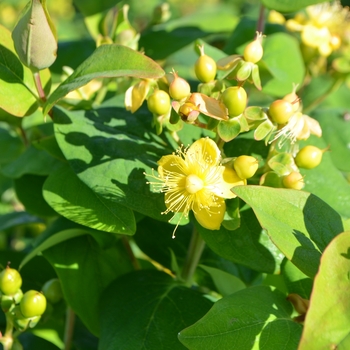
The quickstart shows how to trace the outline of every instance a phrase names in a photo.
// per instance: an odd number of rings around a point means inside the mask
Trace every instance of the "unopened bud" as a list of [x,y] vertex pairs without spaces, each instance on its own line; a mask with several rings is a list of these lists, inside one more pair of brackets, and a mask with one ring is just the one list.
[[46,0],[31,0],[24,9],[20,18],[13,31],[12,36],[15,48],[18,55],[23,64],[29,67],[33,71],[41,70],[50,67],[54,62],[57,56],[57,42],[56,31],[46,8]]

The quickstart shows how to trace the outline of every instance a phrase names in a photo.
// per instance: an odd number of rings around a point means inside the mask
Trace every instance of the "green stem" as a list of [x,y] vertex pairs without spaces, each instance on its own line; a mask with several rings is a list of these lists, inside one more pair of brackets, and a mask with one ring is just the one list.
[[343,82],[343,78],[339,78],[337,79],[336,79],[327,91],[323,94],[314,100],[307,107],[303,108],[303,113],[306,114],[310,113],[310,111],[311,111],[327,98],[329,95],[337,90]]
[[128,254],[132,264],[135,270],[140,270],[141,268],[139,262],[135,256],[131,247],[129,241],[126,237],[122,237],[122,242],[127,253]]
[[75,320],[75,314],[73,310],[69,307],[67,308],[66,319],[65,327],[64,340],[64,350],[70,350],[72,343],[73,334],[74,330]]
[[13,324],[12,319],[9,312],[7,312],[5,313],[6,319],[6,326],[5,333],[0,339],[4,350],[10,350],[12,349],[13,341]]
[[194,228],[191,239],[184,266],[182,272],[181,277],[189,287],[192,283],[193,276],[205,246],[205,242],[199,234],[197,230]]

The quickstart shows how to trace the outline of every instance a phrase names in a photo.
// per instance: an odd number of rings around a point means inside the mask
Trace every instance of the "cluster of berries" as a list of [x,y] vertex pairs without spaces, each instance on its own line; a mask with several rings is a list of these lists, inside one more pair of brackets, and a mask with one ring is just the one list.
[[[8,322],[7,329],[12,329],[11,324],[19,331],[22,332],[29,328],[35,327],[46,310],[48,305],[47,301],[55,303],[62,299],[62,293],[59,280],[57,279],[53,279],[46,282],[43,287],[41,292],[34,290],[30,290],[24,293],[22,291],[22,278],[20,274],[17,270],[8,266],[0,272],[1,307],[6,316],[7,322]],[[4,336],[0,337],[0,342],[8,342],[7,335],[6,333]],[[14,343],[18,343],[16,339]]]

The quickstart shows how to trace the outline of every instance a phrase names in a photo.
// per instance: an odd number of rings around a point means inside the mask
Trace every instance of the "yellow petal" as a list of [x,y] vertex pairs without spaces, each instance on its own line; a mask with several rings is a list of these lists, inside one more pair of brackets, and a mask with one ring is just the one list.
[[[187,151],[186,155],[186,159],[192,166],[198,168],[195,170],[201,171],[201,166],[203,167],[216,166],[220,159],[220,151],[218,147],[214,141],[208,138],[201,138],[192,144]],[[197,171],[194,172],[197,173]]]
[[186,171],[187,166],[185,162],[181,157],[174,154],[170,155],[164,156],[158,161],[158,172],[161,177],[164,178],[167,176],[165,173],[166,172],[176,173],[181,175],[185,175],[183,171]]
[[226,210],[226,206],[224,200],[218,200],[215,206],[210,207],[209,209],[201,208],[195,203],[193,207],[193,211],[196,219],[201,226],[207,229],[214,230],[219,230],[224,217],[224,215]]
[[233,187],[246,184],[246,180],[242,180],[233,169],[225,166],[220,166],[223,168],[222,171],[222,175],[223,181],[218,184],[215,187],[212,191],[214,193],[219,197],[228,199],[231,198],[235,198],[236,196],[231,190]]

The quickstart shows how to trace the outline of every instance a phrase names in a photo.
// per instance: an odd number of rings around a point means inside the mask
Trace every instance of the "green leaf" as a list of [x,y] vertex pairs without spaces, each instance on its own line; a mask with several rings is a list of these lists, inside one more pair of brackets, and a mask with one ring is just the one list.
[[148,79],[154,79],[161,78],[164,74],[163,69],[155,62],[144,55],[125,46],[114,44],[109,45],[103,45],[97,48],[91,56],[87,59],[62,83],[58,87],[49,97],[44,107],[43,113],[47,114],[54,104],[70,92],[80,87],[85,85],[93,79],[98,78],[103,78],[122,77],[127,76]]
[[262,2],[267,8],[275,10],[281,12],[294,12],[302,9],[308,6],[309,6],[327,1],[328,0],[262,0]]
[[348,349],[350,342],[350,327],[349,323],[350,303],[349,293],[350,287],[349,275],[350,267],[350,230],[339,235],[333,239],[323,253],[321,260],[320,268],[315,278],[314,286],[310,301],[310,305],[306,316],[304,329],[299,349],[302,350],[335,349],[343,350]]
[[36,96],[33,89],[34,85],[33,75],[29,68],[23,66],[18,57],[15,51],[10,31],[4,27],[0,25],[0,103],[0,107],[9,113],[21,117],[33,113],[38,107]]
[[170,276],[162,272],[151,270],[142,270],[125,275],[115,280],[102,295],[100,315],[101,323],[101,331],[99,349],[107,350],[122,349],[126,350],[143,349],[158,349],[167,350],[186,349],[177,339],[177,335],[180,330],[194,323],[210,309],[212,303],[198,292],[176,284]]
[[26,174],[34,174],[43,176],[48,175],[55,169],[59,167],[62,163],[48,154],[47,152],[38,149],[31,144],[20,156],[10,163],[7,164],[1,168],[1,172],[6,176],[12,178],[19,178]]
[[[43,254],[54,268],[61,282],[63,293],[66,300],[71,307],[93,334],[98,335],[100,331],[100,324],[98,315],[100,311],[99,300],[105,288],[120,275],[132,270],[131,264],[121,242],[113,245],[103,250],[96,241],[90,235],[85,235],[67,240],[43,252]],[[100,232],[100,235],[111,235],[106,233]]]
[[263,245],[260,241],[264,235],[258,221],[256,219],[253,212],[250,210],[241,211],[241,225],[237,230],[231,231],[223,227],[222,227],[217,231],[208,230],[196,223],[196,227],[202,237],[210,248],[218,255],[226,259],[249,267],[257,271],[273,273],[274,271],[279,270],[278,261],[276,261],[271,251]]
[[152,175],[152,169],[157,167],[157,161],[165,154],[172,154],[171,150],[165,148],[166,144],[164,140],[154,135],[151,128],[151,115],[143,109],[132,115],[123,108],[103,107],[94,111],[65,111],[61,109],[55,109],[55,132],[58,143],[61,149],[73,170],[90,189],[101,198],[114,201],[119,204],[162,221],[167,220],[171,217],[160,214],[165,210],[164,195],[157,193],[152,193],[144,172]]
[[165,267],[171,269],[171,257],[170,248],[176,256],[177,260],[180,265],[184,262],[186,255],[193,227],[190,225],[178,226],[176,233],[176,239],[171,238],[174,230],[174,225],[156,220],[146,217],[137,224],[137,232],[133,238],[138,246],[145,254]]
[[255,140],[259,141],[262,140],[268,136],[275,128],[275,127],[269,119],[267,119],[259,125],[256,129],[254,133],[254,136]]
[[270,74],[272,75],[272,78],[264,78],[261,69],[262,89],[263,92],[274,96],[283,96],[291,92],[293,88],[293,84],[302,84],[304,79],[305,71],[304,62],[300,50],[298,41],[293,37],[288,34],[282,33],[277,33],[269,36],[263,41],[264,52],[263,61]]
[[281,273],[289,294],[293,293],[297,294],[303,298],[309,300],[313,284],[313,280],[311,279],[302,272],[293,264],[289,260],[285,259],[284,260],[281,266]]
[[227,121],[220,121],[217,128],[218,133],[221,138],[226,142],[228,142],[232,140],[239,134],[241,130],[241,126],[239,121],[235,118],[233,118]]
[[247,287],[245,285],[241,280],[235,276],[229,273],[216,268],[211,267],[200,264],[199,267],[208,273],[211,277],[218,291],[222,296],[226,296],[234,293]]
[[2,151],[0,155],[0,164],[8,163],[15,160],[24,150],[24,144],[16,134],[9,126],[1,125],[0,132],[0,148]]
[[313,194],[301,191],[285,189],[277,189],[260,186],[240,186],[232,188],[234,192],[249,205],[252,207],[262,227],[266,229],[271,239],[281,252],[299,268],[303,273],[312,278],[316,273],[318,269],[321,253],[332,239],[343,230],[341,218],[337,212],[336,212],[324,202]]
[[286,300],[285,295],[276,290],[272,291],[269,287],[263,286],[258,286],[241,290],[216,302],[209,312],[201,319],[193,325],[181,331],[179,335],[180,340],[189,350],[216,349],[224,350],[239,349],[252,349],[257,342],[260,350],[276,349],[295,350],[298,344],[302,328],[302,326],[294,322],[290,317],[292,310],[291,304]]
[[14,180],[14,185],[17,197],[22,203],[25,207],[28,212],[36,215],[44,217],[48,217],[57,216],[57,214],[48,204],[45,200],[42,193],[44,183],[46,179],[46,176],[41,176],[26,174],[19,178]]
[[129,235],[133,235],[136,230],[136,225],[133,213],[130,209],[101,197],[96,194],[79,179],[69,166],[65,166],[55,171],[49,176],[44,185],[43,190],[44,198],[55,211],[72,221],[98,230]]

